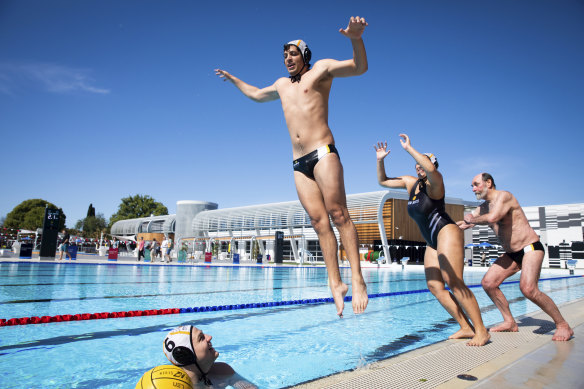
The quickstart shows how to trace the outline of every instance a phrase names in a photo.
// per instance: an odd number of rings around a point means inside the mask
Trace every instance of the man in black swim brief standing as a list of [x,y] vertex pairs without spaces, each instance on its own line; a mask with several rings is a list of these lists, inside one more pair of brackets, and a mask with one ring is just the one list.
[[362,74],[367,70],[367,57],[361,36],[367,24],[365,18],[351,17],[347,28],[338,31],[351,40],[353,51],[353,59],[341,61],[326,59],[317,61],[311,70],[309,61],[311,54],[305,42],[297,40],[284,45],[284,62],[291,77],[281,77],[273,85],[260,89],[246,83],[224,70],[216,69],[216,74],[225,80],[232,82],[244,95],[257,102],[265,102],[280,99],[293,147],[293,163],[295,183],[300,202],[310,217],[312,225],[317,233],[327,268],[330,286],[337,310],[337,315],[342,316],[344,305],[344,299],[349,287],[341,280],[337,256],[338,244],[329,221],[329,215],[339,231],[342,242],[347,252],[352,271],[352,304],[354,313],[362,313],[366,308],[368,301],[366,286],[361,271],[358,250],[358,241],[356,229],[349,216],[347,208],[342,165],[335,147],[333,135],[328,125],[328,100],[333,78],[354,76]]
[[482,280],[482,286],[500,311],[504,319],[503,323],[490,329],[491,333],[503,331],[518,332],[518,326],[511,313],[508,302],[499,287],[504,280],[520,271],[520,290],[526,297],[537,305],[552,318],[556,326],[556,332],[551,340],[564,341],[570,340],[574,333],[551,298],[538,289],[538,282],[545,252],[537,234],[530,225],[524,213],[517,200],[510,192],[497,190],[492,176],[488,173],[482,173],[474,177],[471,185],[477,199],[485,201],[470,214],[465,215],[464,220],[457,223],[461,229],[468,229],[477,224],[490,226],[499,239],[506,253],[500,256],[489,269]]

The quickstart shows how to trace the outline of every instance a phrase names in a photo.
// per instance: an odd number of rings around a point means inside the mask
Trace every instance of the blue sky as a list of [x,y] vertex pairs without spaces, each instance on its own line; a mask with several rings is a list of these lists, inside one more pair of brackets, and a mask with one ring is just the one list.
[[247,99],[232,85],[219,80],[212,69],[220,67],[256,86],[265,87],[286,74],[282,56],[282,44],[293,39],[304,38],[313,52],[313,61],[324,58],[346,59],[352,57],[351,42],[338,32],[353,14],[365,17],[369,24],[363,36],[369,59],[369,70],[363,76],[334,80],[330,100],[329,120],[344,167],[347,194],[380,190],[376,180],[374,142],[387,139],[392,152],[386,161],[389,175],[415,174],[413,160],[400,148],[398,134],[405,130],[418,150],[437,154],[449,196],[474,200],[469,184],[474,175],[485,170],[494,175],[498,188],[512,191],[524,206],[583,202],[584,185],[579,176],[584,136],[584,1],[497,0],[485,1],[267,1],[67,1],[0,0],[0,136],[4,171],[0,196],[0,217],[28,198],[43,198],[64,209],[69,227],[85,216],[89,202],[108,219],[117,209],[122,197],[137,194],[149,195],[175,212],[177,200],[215,201],[221,208],[296,200],[291,163],[291,146],[279,101],[259,104]]

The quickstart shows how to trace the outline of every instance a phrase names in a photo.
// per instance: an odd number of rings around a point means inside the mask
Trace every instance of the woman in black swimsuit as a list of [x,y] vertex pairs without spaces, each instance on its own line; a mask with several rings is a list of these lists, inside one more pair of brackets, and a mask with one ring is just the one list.
[[[421,154],[411,146],[409,137],[405,134],[400,134],[400,145],[415,159],[417,178],[412,176],[402,176],[395,178],[388,178],[385,172],[384,159],[390,152],[386,143],[379,142],[375,147],[377,158],[377,170],[378,180],[381,185],[390,188],[404,188],[409,192],[408,213],[417,223],[428,246],[425,251],[424,264],[428,288],[441,304],[459,324],[461,329],[449,337],[451,339],[472,338],[466,345],[481,346],[487,343],[490,336],[482,321],[481,313],[474,295],[464,282],[463,278],[464,260],[464,244],[462,232],[445,211],[445,190],[442,175],[437,169],[438,165],[436,158],[431,154]],[[452,292],[445,289],[447,284]]]

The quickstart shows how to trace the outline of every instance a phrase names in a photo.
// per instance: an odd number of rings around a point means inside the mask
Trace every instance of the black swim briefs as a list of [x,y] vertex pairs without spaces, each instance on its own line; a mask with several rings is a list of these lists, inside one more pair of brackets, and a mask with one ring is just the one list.
[[520,266],[522,265],[522,262],[524,254],[531,251],[537,251],[535,250],[545,251],[544,247],[540,241],[538,241],[525,247],[523,249],[516,252],[510,253],[506,253],[510,258]]
[[314,169],[319,160],[329,153],[335,153],[338,157],[338,152],[336,148],[333,144],[329,144],[321,147],[293,161],[293,169],[303,174],[312,179],[314,179]]

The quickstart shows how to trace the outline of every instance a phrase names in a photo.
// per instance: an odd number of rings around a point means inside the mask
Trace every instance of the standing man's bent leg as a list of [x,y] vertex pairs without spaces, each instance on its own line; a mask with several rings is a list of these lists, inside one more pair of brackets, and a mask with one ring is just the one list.
[[342,282],[337,259],[337,241],[331,226],[322,195],[315,181],[310,179],[303,174],[298,172],[294,172],[295,183],[299,199],[304,208],[310,217],[312,225],[317,234],[327,269],[330,287],[337,310],[337,314],[342,317],[342,313],[344,308],[344,299],[348,290],[348,286]]
[[489,329],[492,332],[517,332],[519,327],[514,319],[509,307],[509,303],[502,292],[499,287],[504,280],[518,272],[521,268],[506,254],[502,254],[493,264],[482,279],[482,287],[502,314],[503,318],[503,323]]
[[328,154],[319,161],[314,170],[315,178],[323,198],[327,213],[331,216],[333,222],[339,231],[340,237],[347,254],[350,263],[352,275],[352,304],[354,312],[358,314],[363,313],[367,306],[368,302],[367,288],[362,275],[358,250],[358,236],[355,226],[350,218],[347,207],[342,165],[337,154]]
[[549,296],[539,290],[538,285],[543,258],[545,253],[540,250],[535,250],[524,254],[522,265],[522,270],[520,280],[520,290],[526,297],[537,305],[552,318],[556,326],[556,332],[551,340],[566,341],[573,337],[574,332],[561,314],[557,306]]

